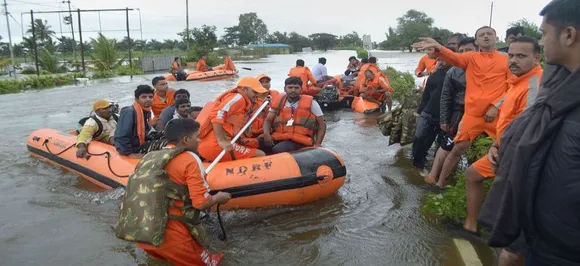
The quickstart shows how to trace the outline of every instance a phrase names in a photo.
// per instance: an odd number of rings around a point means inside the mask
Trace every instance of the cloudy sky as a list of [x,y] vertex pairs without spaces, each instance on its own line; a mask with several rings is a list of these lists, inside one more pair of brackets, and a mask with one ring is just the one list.
[[[370,34],[373,41],[379,42],[385,39],[385,33],[390,25],[396,27],[396,19],[410,9],[416,9],[426,13],[435,20],[435,26],[472,35],[476,28],[489,23],[490,0],[444,0],[440,1],[426,0],[407,1],[403,0],[368,0],[364,1],[336,0],[294,0],[290,1],[270,0],[243,0],[197,1],[191,0],[189,8],[190,27],[198,27],[203,24],[214,25],[218,28],[218,36],[223,35],[223,28],[237,24],[239,14],[249,12],[257,12],[259,17],[266,23],[270,32],[277,31],[294,31],[306,35],[318,32],[326,32],[341,36],[354,30],[360,34]],[[178,39],[176,33],[185,28],[185,0],[165,0],[161,1],[149,0],[71,0],[73,9],[124,8],[139,8],[141,12],[143,39]],[[492,24],[502,39],[509,22],[524,18],[539,24],[541,20],[537,13],[547,4],[548,0],[495,0],[494,5],[494,12]],[[57,0],[7,0],[8,8],[14,19],[10,18],[13,41],[20,42],[23,28],[25,32],[30,24],[30,14],[20,15],[28,11],[68,10],[67,5]],[[83,39],[94,37],[101,28],[106,36],[119,38],[125,35],[125,12],[106,12],[101,14],[100,27],[98,13],[82,13]],[[59,14],[39,14],[34,17],[45,19],[59,37],[62,27],[62,32],[70,32],[70,26],[59,23]],[[139,12],[130,12],[131,37],[138,39],[141,37],[139,18]],[[0,20],[0,33],[7,41],[7,30],[4,15]],[[74,26],[77,32],[77,15],[73,14]],[[71,33],[62,33],[67,37]]]

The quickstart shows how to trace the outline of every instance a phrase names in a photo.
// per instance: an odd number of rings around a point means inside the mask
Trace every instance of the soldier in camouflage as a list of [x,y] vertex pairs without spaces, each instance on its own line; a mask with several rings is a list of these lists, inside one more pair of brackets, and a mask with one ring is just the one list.
[[199,124],[193,119],[174,119],[166,126],[166,137],[169,144],[162,150],[150,152],[141,159],[134,172],[129,178],[115,230],[116,236],[127,241],[136,242],[138,247],[143,249],[150,255],[155,258],[168,261],[175,265],[217,265],[224,254],[213,254],[208,251],[209,237],[200,222],[200,210],[207,209],[217,203],[226,203],[231,197],[230,193],[220,192],[213,196],[209,195],[209,187],[205,179],[205,170],[199,157],[195,154],[199,141]]

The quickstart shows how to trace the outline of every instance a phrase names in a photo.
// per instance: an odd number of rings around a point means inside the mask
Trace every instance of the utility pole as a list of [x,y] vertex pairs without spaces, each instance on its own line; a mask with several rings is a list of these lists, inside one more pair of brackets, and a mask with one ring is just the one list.
[[493,26],[492,25],[493,10],[493,6],[494,4],[492,0],[491,2],[490,17],[489,23],[489,27]]
[[[62,1],[62,3],[68,3],[69,17],[70,21],[69,22],[71,28],[71,32],[73,41],[73,51],[75,61],[76,59],[76,44],[74,32],[73,21],[72,17],[71,4],[70,0],[66,0],[68,1]],[[80,21],[79,22],[80,24]]]
[[102,31],[101,21],[101,17],[100,12],[98,12],[99,24],[99,33],[103,32]]
[[4,0],[4,6],[6,19],[8,32],[9,40],[9,48],[11,59],[11,70],[9,70],[9,75],[12,76],[11,72],[12,73],[14,73],[14,77],[16,80],[15,66],[15,62],[14,58],[13,49],[12,45],[10,28],[9,17],[8,18],[9,14],[7,7],[7,3],[6,0]]
[[190,41],[189,22],[189,11],[188,4],[189,0],[186,0],[186,48],[186,57],[188,57],[189,49],[190,49],[189,45]]

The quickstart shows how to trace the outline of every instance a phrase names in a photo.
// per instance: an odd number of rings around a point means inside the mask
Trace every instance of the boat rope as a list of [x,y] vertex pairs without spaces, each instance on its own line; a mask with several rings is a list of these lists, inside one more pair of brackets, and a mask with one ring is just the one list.
[[221,230],[221,234],[217,237],[222,241],[225,241],[227,238],[226,232],[225,230],[221,216],[220,209],[221,204],[218,203],[216,213],[217,211],[218,222]]
[[[120,175],[113,171],[112,167],[111,166],[111,156],[110,152],[106,151],[102,153],[98,154],[94,154],[87,151],[87,154],[91,156],[105,156],[105,157],[107,160],[107,165],[110,172],[117,177],[122,178],[126,178],[130,176],[128,175]],[[91,157],[87,158],[88,159]]]
[[76,145],[76,143],[66,148],[60,152],[58,153],[53,153],[50,149],[48,145],[48,143],[50,140],[51,139],[46,139],[43,143],[42,145],[45,146],[48,152],[53,155],[58,156],[62,154]]

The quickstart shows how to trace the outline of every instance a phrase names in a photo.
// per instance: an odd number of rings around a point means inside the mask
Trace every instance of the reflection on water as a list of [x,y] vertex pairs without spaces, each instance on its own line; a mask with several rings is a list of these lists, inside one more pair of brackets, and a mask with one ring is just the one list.
[[[324,145],[338,153],[345,161],[348,171],[348,180],[335,196],[304,206],[257,210],[243,210],[224,213],[228,237],[227,242],[214,241],[214,248],[225,253],[224,265],[436,265],[457,261],[455,255],[448,255],[446,251],[453,250],[453,244],[442,228],[435,227],[418,213],[424,191],[421,187],[422,180],[410,166],[408,151],[396,145],[388,146],[388,139],[382,135],[376,127],[377,114],[364,116],[346,109],[326,112],[328,130]],[[33,264],[52,265],[166,265],[150,258],[132,244],[118,240],[114,235],[112,229],[118,214],[118,205],[123,189],[105,191],[74,175],[29,157],[26,152],[25,139],[32,130],[45,127],[67,130],[76,127],[77,120],[87,114],[93,101],[102,98],[120,102],[121,106],[131,104],[134,88],[140,84],[150,84],[153,75],[136,76],[132,81],[127,76],[85,85],[63,87],[49,90],[0,96],[0,107],[11,112],[0,112],[0,125],[4,133],[0,141],[3,151],[0,155],[0,260],[5,265]],[[311,68],[322,54],[327,58],[329,74],[342,73],[353,51],[330,51],[322,53],[273,56],[257,62],[238,63],[241,76],[268,73],[273,79],[272,87],[280,90],[289,70],[298,58],[304,59]],[[193,105],[202,105],[224,90],[235,86],[235,79],[212,82],[178,82],[169,85],[175,88],[184,88],[191,92]],[[421,54],[388,53],[386,58],[379,58],[380,67],[388,65],[407,72],[413,70]],[[214,216],[206,222],[210,231],[218,234]],[[240,68],[249,66],[251,72]]]

